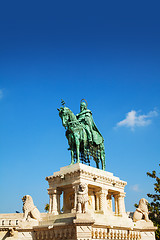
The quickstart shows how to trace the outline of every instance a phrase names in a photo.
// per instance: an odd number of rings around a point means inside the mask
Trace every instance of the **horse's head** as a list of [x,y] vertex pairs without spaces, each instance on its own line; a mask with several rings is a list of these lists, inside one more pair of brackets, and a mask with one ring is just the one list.
[[59,116],[61,117],[63,126],[66,128],[68,126],[68,122],[70,118],[69,112],[69,108],[65,107],[61,107],[60,109],[56,109],[59,111]]

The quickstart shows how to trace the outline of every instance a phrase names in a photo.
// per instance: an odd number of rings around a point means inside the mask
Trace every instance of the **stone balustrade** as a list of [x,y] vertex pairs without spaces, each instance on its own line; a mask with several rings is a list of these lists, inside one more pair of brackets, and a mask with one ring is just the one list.
[[3,226],[1,227],[6,226],[4,227],[9,226],[18,226],[19,224],[19,220],[17,219],[0,219],[0,227]]

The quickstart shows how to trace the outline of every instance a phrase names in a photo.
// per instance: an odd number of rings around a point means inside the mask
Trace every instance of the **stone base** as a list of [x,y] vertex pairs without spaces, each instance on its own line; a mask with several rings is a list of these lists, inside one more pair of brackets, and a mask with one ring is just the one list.
[[[112,173],[107,172],[79,163],[61,168],[59,172],[55,172],[53,175],[46,178],[49,184],[49,188],[48,191],[50,199],[50,208],[49,213],[41,213],[41,221],[31,220],[23,222],[23,214],[0,214],[0,239],[11,240],[92,240],[102,239],[115,240],[155,240],[155,235],[156,227],[154,227],[152,222],[147,222],[143,220],[135,222],[126,215],[124,197],[125,197],[124,188],[127,183],[114,176]],[[60,206],[60,197],[63,193],[63,210],[61,213],[62,206]],[[114,207],[113,209],[112,202],[114,202]]]
[[135,227],[145,229],[150,229],[154,228],[153,222],[151,221],[147,222],[144,220],[140,220],[134,223],[134,225]]
[[22,219],[19,223],[19,227],[23,229],[30,229],[35,226],[38,226],[39,224],[40,223],[36,220],[32,219],[31,220],[23,221]]

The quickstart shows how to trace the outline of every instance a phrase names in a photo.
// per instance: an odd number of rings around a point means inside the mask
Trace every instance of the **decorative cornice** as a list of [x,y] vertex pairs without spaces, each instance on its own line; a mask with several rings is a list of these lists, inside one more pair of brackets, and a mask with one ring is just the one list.
[[[88,180],[92,180],[98,183],[102,183],[106,184],[106,183],[114,187],[119,187],[123,188],[126,186],[127,182],[121,180],[117,177],[114,177],[113,174],[106,172],[105,172],[101,170],[97,171],[99,169],[95,169],[92,167],[87,166],[87,169],[86,166],[82,168],[81,169],[81,165],[79,169],[69,169],[68,167],[68,173],[67,171],[63,173],[63,171],[61,173],[61,171],[54,173],[54,175],[45,178],[50,183],[54,182],[55,183],[61,183],[66,180],[72,179],[76,177],[84,178],[84,177]],[[62,175],[63,174],[63,178],[61,177]]]

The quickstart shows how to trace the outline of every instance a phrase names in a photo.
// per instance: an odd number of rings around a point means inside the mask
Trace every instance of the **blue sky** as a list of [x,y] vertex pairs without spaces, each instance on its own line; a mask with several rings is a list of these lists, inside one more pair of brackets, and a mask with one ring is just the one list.
[[106,158],[106,170],[128,182],[126,189],[126,208],[128,212],[134,210],[133,204],[153,190],[153,181],[146,176],[146,172],[157,169],[160,161],[160,113],[160,28],[159,1],[37,1],[7,1],[0,2],[0,152],[1,167],[0,172],[0,186],[1,191],[0,208],[0,213],[22,211],[22,196],[28,194],[32,196],[36,206],[43,212],[46,203],[48,203],[47,184],[45,177],[51,175],[62,167],[70,163],[70,156],[64,128],[58,115],[57,107],[61,107],[61,98],[65,100],[66,104],[76,115],[79,111],[80,99],[85,98],[88,103],[88,108],[92,111],[94,119],[105,140]]

